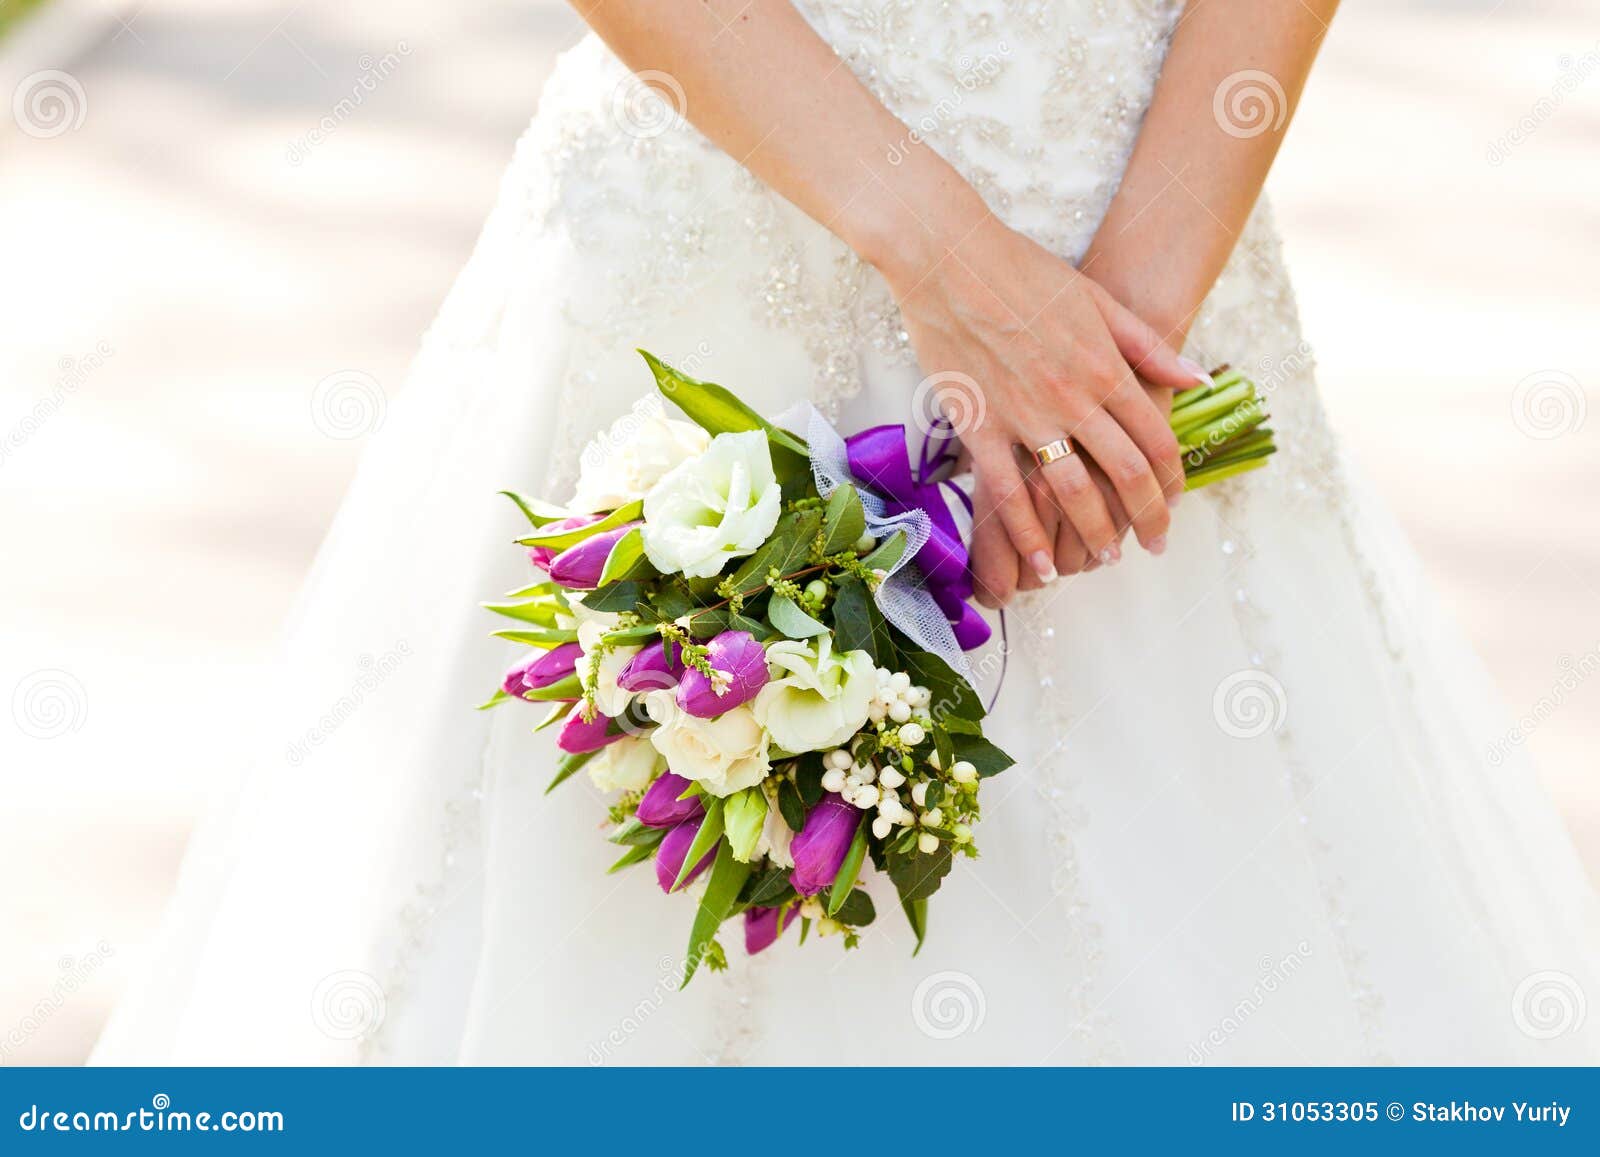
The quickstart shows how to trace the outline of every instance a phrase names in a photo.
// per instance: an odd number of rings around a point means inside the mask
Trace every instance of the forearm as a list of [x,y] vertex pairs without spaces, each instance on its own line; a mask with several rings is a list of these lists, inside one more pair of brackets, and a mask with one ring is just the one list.
[[[930,148],[905,149],[906,127],[863,86],[787,0],[574,0],[577,10],[625,63],[638,73],[667,73],[682,90],[681,96],[662,83],[656,89],[714,143],[879,268],[930,264],[940,246],[965,234],[988,215],[980,196]],[[887,159],[898,144],[904,160],[892,166]]]
[[1338,0],[1191,0],[1174,36],[1155,94],[1121,185],[1081,267],[1174,342],[1179,344],[1238,240],[1287,129]]

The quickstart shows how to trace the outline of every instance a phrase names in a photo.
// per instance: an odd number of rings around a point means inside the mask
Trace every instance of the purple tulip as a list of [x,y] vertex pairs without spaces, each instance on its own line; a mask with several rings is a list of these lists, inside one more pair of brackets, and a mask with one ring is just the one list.
[[506,694],[514,698],[522,698],[525,691],[540,689],[561,681],[574,673],[583,649],[576,643],[567,643],[546,651],[536,652],[508,672],[502,685]]
[[594,535],[556,555],[547,568],[551,579],[563,587],[570,589],[592,589],[598,584],[608,558],[616,544],[639,524],[634,522]]
[[557,745],[562,751],[572,754],[579,754],[596,751],[623,737],[625,733],[621,731],[610,733],[611,718],[597,711],[591,721],[584,721],[582,710],[574,710],[567,718],[558,735]]
[[685,670],[677,691],[677,704],[688,714],[702,718],[712,718],[750,701],[766,684],[769,677],[764,648],[751,634],[741,631],[723,631],[707,644],[708,658],[713,668],[726,673],[730,680],[724,692],[719,695],[706,675],[694,669]]
[[678,645],[674,643],[665,644],[671,651],[670,661],[663,646],[651,643],[638,652],[619,672],[617,682],[618,688],[631,693],[640,693],[653,690],[669,690],[678,686],[684,668],[678,661]]
[[[655,865],[658,884],[664,892],[670,892],[701,824],[699,818],[681,823],[668,832],[657,849]],[[712,847],[684,880],[685,887],[710,866],[715,858],[715,847]]]
[[775,907],[753,907],[746,910],[744,931],[747,954],[753,956],[773,944],[787,927],[796,921],[796,912],[790,911],[780,924],[782,909]]
[[[585,514],[562,519],[547,525],[541,529],[548,531],[576,529],[604,519],[605,514]],[[528,551],[530,560],[541,569],[548,571],[552,560],[562,551],[554,548],[542,546],[532,546]]]
[[835,880],[853,838],[862,813],[837,795],[828,793],[809,813],[801,830],[792,840],[791,851],[795,866],[789,881],[801,895],[813,896]]
[[669,828],[690,819],[697,819],[704,814],[704,805],[698,795],[684,799],[680,798],[691,782],[668,771],[656,779],[646,791],[636,810],[637,819],[646,826],[657,828]]

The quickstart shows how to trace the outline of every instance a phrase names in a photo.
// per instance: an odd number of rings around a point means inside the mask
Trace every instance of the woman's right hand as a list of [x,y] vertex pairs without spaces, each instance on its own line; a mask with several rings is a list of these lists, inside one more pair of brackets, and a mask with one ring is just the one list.
[[[1119,532],[1108,502],[1081,456],[1087,454],[1109,480],[1140,543],[1153,554],[1163,551],[1171,510],[1184,489],[1177,439],[1144,385],[1184,390],[1206,377],[1087,275],[986,213],[965,236],[881,263],[939,410],[949,415],[971,459],[977,482],[972,553],[976,595],[989,606],[1005,605],[1025,575],[1042,584],[1056,578],[1057,522],[1069,522],[1093,563],[1112,564],[1120,559]],[[1069,437],[1076,453],[1041,467],[1032,460],[1033,449]],[[1032,471],[1057,509],[1040,514],[1025,478]]]

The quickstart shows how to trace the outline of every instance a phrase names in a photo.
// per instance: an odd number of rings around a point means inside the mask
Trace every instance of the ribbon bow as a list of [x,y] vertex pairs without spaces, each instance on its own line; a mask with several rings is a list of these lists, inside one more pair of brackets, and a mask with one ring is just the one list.
[[933,443],[940,433],[937,429],[925,437],[918,466],[912,469],[904,424],[888,424],[870,428],[844,439],[849,467],[856,479],[884,497],[886,514],[896,515],[921,510],[932,525],[929,536],[913,559],[924,578],[927,590],[949,621],[961,649],[973,650],[991,638],[991,628],[967,601],[973,593],[968,551],[946,496],[948,490],[971,512],[971,502],[965,492],[951,482],[935,480],[939,471],[955,461],[948,437],[945,448],[935,451]]

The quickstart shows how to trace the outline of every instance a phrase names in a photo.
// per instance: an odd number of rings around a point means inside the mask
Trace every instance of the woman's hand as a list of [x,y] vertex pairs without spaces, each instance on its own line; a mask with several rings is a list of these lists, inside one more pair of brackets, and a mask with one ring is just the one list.
[[[1188,388],[1205,378],[1199,366],[1180,358],[1163,340],[1087,275],[987,214],[978,225],[948,247],[907,254],[880,265],[897,298],[920,365],[936,381],[935,394],[969,452],[977,480],[972,554],[977,598],[991,606],[1005,605],[1024,580],[1030,588],[1092,561],[1110,565],[1120,559],[1118,513],[1149,552],[1163,551],[1170,513],[1184,487],[1178,445],[1165,416],[1139,379],[1170,389]],[[1034,462],[1032,450],[1064,437],[1071,440],[1076,453],[1041,467]],[[1086,557],[1074,567],[1068,527]],[[975,383],[978,397],[968,397],[964,377]],[[1094,479],[1095,466],[1109,485],[1109,494]]]

